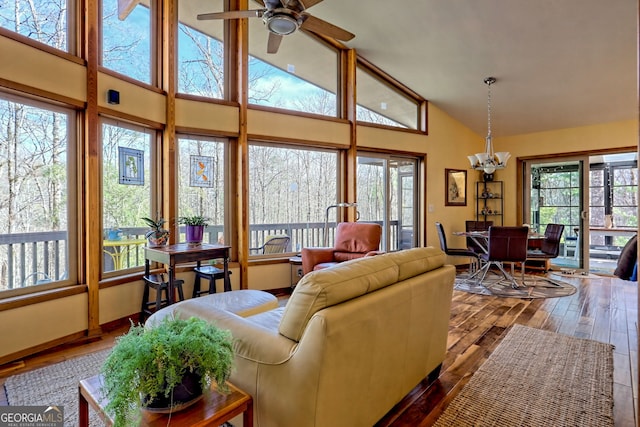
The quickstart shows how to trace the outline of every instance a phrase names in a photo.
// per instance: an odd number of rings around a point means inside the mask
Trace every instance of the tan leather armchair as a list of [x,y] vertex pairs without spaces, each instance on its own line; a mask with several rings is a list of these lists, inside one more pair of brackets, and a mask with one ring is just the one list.
[[347,222],[342,222],[337,225],[335,237],[335,242],[333,247],[311,247],[302,249],[302,259],[303,275],[312,271],[330,267],[342,262],[367,256],[376,255],[382,253],[379,249],[382,231],[381,225],[373,223]]

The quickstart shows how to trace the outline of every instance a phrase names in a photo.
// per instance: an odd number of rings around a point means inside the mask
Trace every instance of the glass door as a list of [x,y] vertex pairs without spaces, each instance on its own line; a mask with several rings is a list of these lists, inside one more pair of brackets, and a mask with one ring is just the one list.
[[547,223],[559,223],[565,225],[559,256],[551,262],[559,268],[581,269],[595,273],[613,274],[622,250],[629,239],[636,234],[638,225],[637,214],[638,183],[637,152],[601,154],[557,161],[541,159],[525,162],[525,193],[523,221],[543,233]]
[[357,160],[357,197],[359,220],[365,222],[377,222],[383,227],[381,250],[392,251],[409,248],[416,246],[417,232],[417,191],[416,187],[418,164],[417,159],[388,156],[377,154],[366,154],[360,153]]
[[581,243],[586,237],[587,231],[584,227],[584,223],[588,224],[585,197],[585,164],[589,163],[583,158],[556,162],[542,160],[526,162],[525,167],[525,199],[524,222],[540,233],[544,233],[546,225],[552,223],[565,225],[559,256],[551,261],[554,265],[561,267],[577,269],[583,268],[588,269],[588,262],[584,257],[584,252],[581,248]]

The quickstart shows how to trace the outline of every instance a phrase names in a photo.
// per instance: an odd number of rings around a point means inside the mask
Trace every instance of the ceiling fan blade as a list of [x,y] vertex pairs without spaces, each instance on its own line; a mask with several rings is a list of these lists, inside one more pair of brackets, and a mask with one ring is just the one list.
[[300,27],[301,28],[334,38],[338,40],[347,41],[354,39],[355,35],[343,29],[328,22],[308,14],[303,14],[304,20]]
[[211,13],[200,14],[196,16],[198,20],[223,19],[238,19],[245,18],[262,17],[266,9],[261,9],[257,10],[231,11]]
[[282,35],[278,35],[270,32],[269,33],[267,48],[267,53],[271,54],[275,54],[278,50],[283,37]]
[[303,9],[307,9],[323,1],[324,0],[298,0],[302,5],[305,8]]

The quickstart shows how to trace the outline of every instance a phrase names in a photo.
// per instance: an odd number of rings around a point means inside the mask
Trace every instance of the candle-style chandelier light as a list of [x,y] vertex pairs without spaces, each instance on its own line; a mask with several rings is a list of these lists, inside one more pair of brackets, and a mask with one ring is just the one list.
[[488,126],[488,132],[485,141],[485,152],[467,156],[473,169],[483,171],[487,174],[491,174],[495,172],[495,170],[505,168],[508,160],[511,156],[509,152],[493,152],[491,126],[491,85],[496,82],[496,78],[492,77],[488,77],[484,79],[484,81],[488,88],[487,104]]

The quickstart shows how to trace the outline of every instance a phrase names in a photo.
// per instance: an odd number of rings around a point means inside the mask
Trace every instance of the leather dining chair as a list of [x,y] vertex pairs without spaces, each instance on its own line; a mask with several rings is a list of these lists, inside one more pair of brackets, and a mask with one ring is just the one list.
[[[480,255],[480,259],[485,262],[479,274],[480,278],[478,282],[481,285],[492,265],[496,266],[504,276],[506,280],[510,281],[513,288],[519,288],[518,284],[513,276],[514,266],[516,262],[522,263],[521,274],[522,282],[524,286],[524,263],[527,257],[528,231],[528,227],[490,226],[488,232],[488,252]],[[503,265],[506,262],[511,263],[511,274],[507,273]]]
[[[488,231],[488,228],[493,225],[493,221],[482,221],[466,220],[465,223],[465,228],[466,232],[481,231]],[[470,237],[466,237],[467,244],[467,248],[479,254],[486,252],[484,249],[477,241]]]
[[[541,260],[546,261],[558,257],[560,250],[560,242],[564,229],[564,225],[560,224],[551,224],[546,225],[544,236],[545,235],[540,248],[536,250],[527,250],[527,260]],[[546,264],[544,271],[547,271]]]
[[469,266],[469,272],[470,274],[475,272],[477,267],[479,264],[479,253],[469,249],[465,248],[452,248],[448,247],[445,233],[444,228],[440,222],[435,223],[440,243],[441,250],[446,254],[450,256],[466,257],[471,259]]

